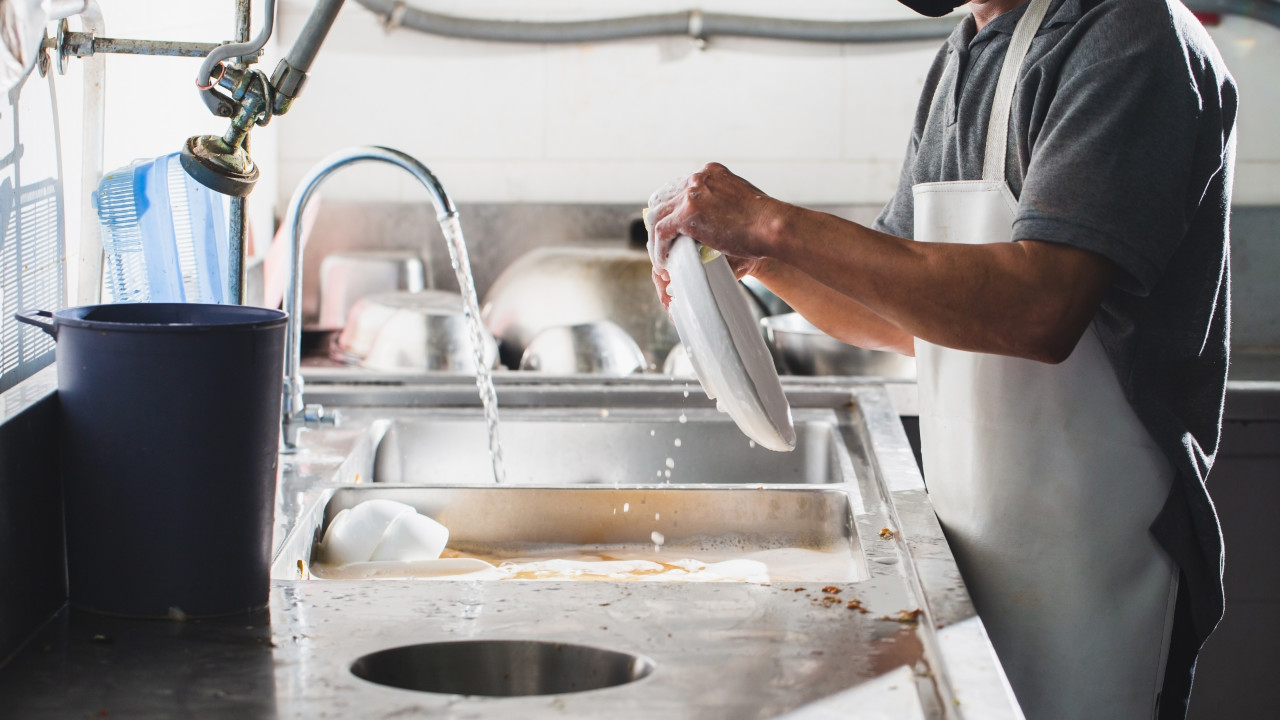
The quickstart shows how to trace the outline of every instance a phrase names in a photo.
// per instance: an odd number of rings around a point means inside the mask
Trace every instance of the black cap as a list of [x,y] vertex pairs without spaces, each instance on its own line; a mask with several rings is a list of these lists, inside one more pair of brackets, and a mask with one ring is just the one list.
[[966,4],[969,0],[898,0],[903,4],[915,11],[921,14],[931,17],[940,17],[950,13],[956,8]]

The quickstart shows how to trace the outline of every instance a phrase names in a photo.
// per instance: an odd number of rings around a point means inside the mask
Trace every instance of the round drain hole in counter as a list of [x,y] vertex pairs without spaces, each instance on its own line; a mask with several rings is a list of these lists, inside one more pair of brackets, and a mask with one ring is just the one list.
[[655,667],[653,661],[643,656],[576,644],[530,641],[482,640],[420,644],[389,649],[362,656],[350,667],[353,674],[367,681],[398,688],[433,693],[496,697],[511,697],[562,694],[614,687],[639,680],[649,675]]

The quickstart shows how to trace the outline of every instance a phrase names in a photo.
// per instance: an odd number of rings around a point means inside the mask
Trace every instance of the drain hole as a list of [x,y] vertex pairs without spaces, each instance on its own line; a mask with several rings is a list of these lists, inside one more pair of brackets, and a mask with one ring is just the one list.
[[581,645],[532,641],[463,641],[422,644],[384,650],[361,657],[351,667],[352,674],[368,681],[397,688],[435,693],[498,697],[549,695],[593,690],[621,685],[644,678],[654,670],[654,663],[646,657]]

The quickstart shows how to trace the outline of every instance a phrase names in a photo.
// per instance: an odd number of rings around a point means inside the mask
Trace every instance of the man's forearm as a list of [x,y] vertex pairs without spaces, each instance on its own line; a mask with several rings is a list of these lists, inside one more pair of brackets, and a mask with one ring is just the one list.
[[1087,326],[1114,276],[1114,266],[1102,256],[1068,246],[1038,242],[999,242],[998,237],[988,244],[919,243],[885,234],[828,214],[793,207],[777,228],[770,256],[836,291],[908,335],[953,348],[1056,362],[1065,359]]
[[914,355],[914,338],[910,335],[848,296],[814,280],[796,268],[775,260],[762,263],[754,275],[785,302],[823,332],[843,342],[869,349],[894,351],[907,355]]

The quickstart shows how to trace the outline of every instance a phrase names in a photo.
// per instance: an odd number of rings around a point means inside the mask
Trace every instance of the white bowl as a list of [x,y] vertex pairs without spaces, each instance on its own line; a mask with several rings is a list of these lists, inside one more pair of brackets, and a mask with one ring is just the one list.
[[430,517],[413,512],[401,515],[395,518],[386,529],[382,536],[381,541],[369,559],[374,562],[383,561],[408,562],[438,559],[446,546],[449,536],[449,530]]
[[321,541],[320,552],[325,562],[337,565],[368,561],[378,547],[387,529],[399,516],[409,513],[417,514],[415,508],[409,505],[385,499],[366,500],[351,508],[340,511],[332,520]]

